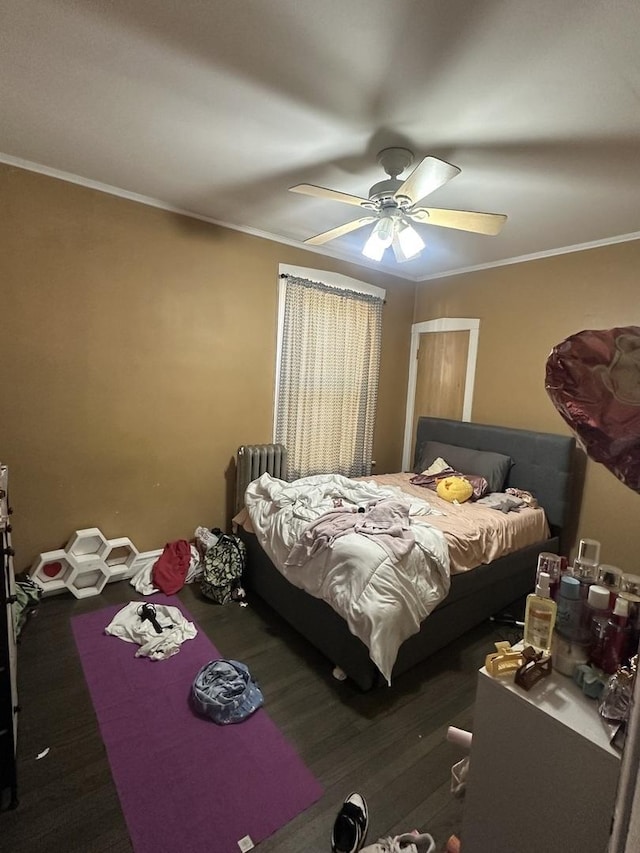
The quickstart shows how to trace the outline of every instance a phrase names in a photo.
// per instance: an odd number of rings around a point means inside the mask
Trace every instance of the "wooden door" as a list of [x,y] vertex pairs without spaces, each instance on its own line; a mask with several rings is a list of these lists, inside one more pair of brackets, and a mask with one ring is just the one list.
[[412,434],[412,459],[415,440],[417,421],[420,416],[428,416],[462,420],[470,336],[469,329],[458,331],[441,331],[420,333],[418,346],[414,412]]

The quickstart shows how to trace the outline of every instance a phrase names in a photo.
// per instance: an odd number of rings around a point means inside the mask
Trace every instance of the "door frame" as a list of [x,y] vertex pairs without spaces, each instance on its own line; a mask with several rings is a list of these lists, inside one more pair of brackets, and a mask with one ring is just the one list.
[[469,342],[468,346],[462,420],[470,422],[472,407],[478,346],[480,320],[472,318],[441,318],[414,324],[411,328],[411,341],[404,438],[402,460],[402,471],[411,470],[410,458],[413,429],[417,375],[417,360],[420,334],[453,331],[469,331]]

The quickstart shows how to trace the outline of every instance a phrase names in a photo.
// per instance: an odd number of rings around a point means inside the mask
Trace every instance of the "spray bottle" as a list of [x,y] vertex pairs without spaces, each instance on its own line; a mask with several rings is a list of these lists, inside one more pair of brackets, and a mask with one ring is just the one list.
[[525,612],[524,640],[525,646],[529,645],[546,654],[550,653],[554,628],[557,612],[557,606],[550,596],[550,575],[542,571],[539,576],[535,592],[527,596]]

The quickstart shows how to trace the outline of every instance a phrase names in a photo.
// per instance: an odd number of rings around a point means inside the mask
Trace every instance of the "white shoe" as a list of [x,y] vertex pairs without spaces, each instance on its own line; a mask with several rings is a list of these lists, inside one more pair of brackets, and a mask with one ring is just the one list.
[[382,838],[376,843],[361,849],[360,853],[435,853],[436,846],[433,837],[426,833],[421,833],[414,832],[410,833],[406,833],[393,837]]

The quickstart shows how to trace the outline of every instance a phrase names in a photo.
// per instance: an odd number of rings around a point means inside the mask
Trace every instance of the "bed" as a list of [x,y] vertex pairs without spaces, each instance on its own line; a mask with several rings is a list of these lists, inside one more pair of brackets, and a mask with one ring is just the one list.
[[[394,679],[492,615],[500,611],[532,590],[538,556],[542,552],[567,553],[569,544],[566,540],[576,441],[572,437],[443,419],[420,417],[417,427],[414,471],[421,471],[426,449],[442,444],[511,458],[503,487],[524,490],[533,494],[546,517],[545,532],[539,540],[470,570],[452,571],[447,595],[421,623],[419,631],[402,643],[393,667]],[[351,632],[345,620],[325,601],[294,585],[274,566],[254,534],[239,526],[238,533],[247,546],[247,563],[244,584],[250,594],[259,596],[364,691],[387,682],[371,659],[368,647]]]

